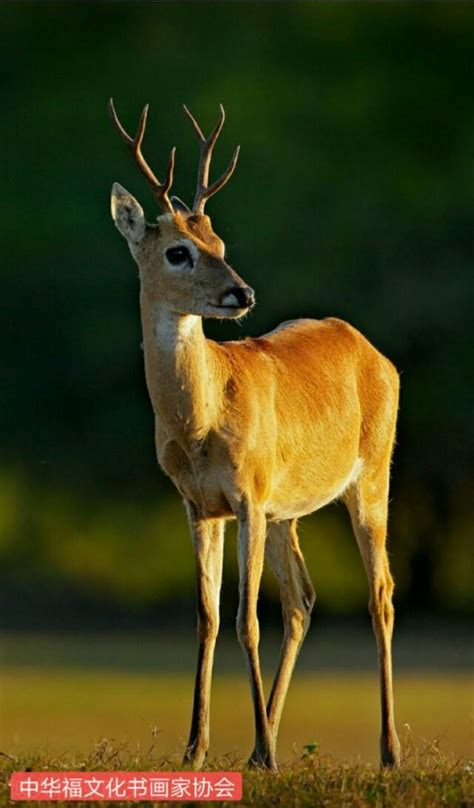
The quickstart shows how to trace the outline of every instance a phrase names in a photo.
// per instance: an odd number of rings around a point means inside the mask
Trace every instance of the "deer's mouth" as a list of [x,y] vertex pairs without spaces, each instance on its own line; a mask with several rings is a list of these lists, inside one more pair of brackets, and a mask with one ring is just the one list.
[[214,304],[209,303],[206,307],[205,316],[220,318],[238,318],[243,316],[249,312],[253,306],[253,304],[249,306],[228,305]]

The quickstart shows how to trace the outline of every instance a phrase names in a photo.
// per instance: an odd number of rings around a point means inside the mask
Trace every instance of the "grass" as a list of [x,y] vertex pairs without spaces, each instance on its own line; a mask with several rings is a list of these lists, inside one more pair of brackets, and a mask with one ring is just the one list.
[[[403,766],[397,771],[382,771],[368,765],[339,762],[316,751],[282,766],[277,774],[264,771],[244,771],[244,796],[239,805],[278,808],[315,808],[326,806],[348,807],[369,806],[388,808],[436,808],[441,805],[451,808],[468,808],[474,804],[473,767],[462,761],[454,761],[442,755],[436,745],[428,745],[423,751],[415,752],[410,737],[405,737]],[[43,751],[17,757],[3,755],[0,764],[3,773],[0,796],[2,805],[8,805],[8,780],[11,772],[25,770],[82,771],[163,771],[177,768],[172,760],[157,755],[153,743],[145,755],[132,752],[125,744],[120,746],[103,738],[87,755],[66,754],[59,756]],[[212,761],[207,768],[217,770],[242,769],[243,761],[230,756]],[[87,802],[88,805],[107,806],[119,803]],[[48,802],[35,802],[37,806],[52,805]],[[132,805],[136,803],[122,801],[119,805]],[[57,806],[66,806],[67,802],[59,802]],[[203,801],[200,805],[217,805]],[[166,802],[159,805],[172,805]]]

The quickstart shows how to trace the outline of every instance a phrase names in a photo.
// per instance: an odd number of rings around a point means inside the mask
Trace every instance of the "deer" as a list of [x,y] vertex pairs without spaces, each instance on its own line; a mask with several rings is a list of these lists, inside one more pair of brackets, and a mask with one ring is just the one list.
[[[176,149],[170,150],[164,181],[160,182],[141,153],[149,106],[144,106],[134,138],[123,128],[110,98],[109,111],[115,127],[150,186],[161,212],[153,223],[147,223],[140,203],[119,183],[112,184],[111,215],[138,266],[145,377],[155,420],[155,444],[158,463],[182,496],[187,513],[196,566],[198,655],[190,732],[183,763],[199,770],[208,755],[211,683],[215,647],[218,634],[225,528],[230,519],[238,522],[239,599],[236,633],[246,660],[253,703],[255,742],[248,764],[276,771],[277,735],[294,666],[310,623],[315,593],[298,540],[297,520],[338,499],[346,505],[368,579],[369,608],[378,651],[381,707],[380,765],[394,768],[400,761],[400,745],[395,728],[391,648],[394,618],[392,595],[394,587],[386,547],[390,468],[398,413],[399,377],[394,365],[352,326],[339,318],[289,320],[260,337],[218,342],[204,336],[203,318],[239,320],[255,306],[255,292],[228,263],[223,240],[215,233],[204,205],[225,186],[236,168],[239,146],[223,175],[209,183],[211,157],[225,120],[223,105],[215,128],[207,138],[189,109],[183,108],[198,138],[200,151],[195,197],[191,208],[171,193]],[[276,576],[282,608],[283,638],[277,668],[269,698],[265,698],[259,654],[258,596],[265,561]]]

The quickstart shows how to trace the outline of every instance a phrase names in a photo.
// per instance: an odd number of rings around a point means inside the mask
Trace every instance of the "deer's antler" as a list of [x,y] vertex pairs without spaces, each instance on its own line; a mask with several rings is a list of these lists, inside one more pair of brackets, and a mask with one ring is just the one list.
[[173,147],[170,152],[168,162],[165,182],[161,184],[145,160],[141,151],[141,147],[144,136],[149,106],[148,103],[144,108],[140,117],[137,131],[135,138],[131,138],[125,130],[117,117],[112,98],[110,98],[108,107],[111,117],[122,138],[132,153],[139,168],[148,181],[159,204],[165,212],[173,213],[173,208],[167,193],[171,187],[173,180],[173,176],[175,156],[175,148]]
[[199,214],[203,214],[206,201],[223,187],[229,179],[234,171],[238,158],[240,147],[238,146],[235,150],[230,163],[226,170],[219,179],[214,182],[211,186],[208,186],[209,176],[209,169],[212,156],[212,151],[224,124],[225,118],[225,112],[222,104],[220,104],[220,118],[211,134],[206,139],[196,120],[188,108],[184,105],[184,109],[191,122],[196,133],[200,141],[200,159],[198,171],[197,186],[193,207],[193,211]]

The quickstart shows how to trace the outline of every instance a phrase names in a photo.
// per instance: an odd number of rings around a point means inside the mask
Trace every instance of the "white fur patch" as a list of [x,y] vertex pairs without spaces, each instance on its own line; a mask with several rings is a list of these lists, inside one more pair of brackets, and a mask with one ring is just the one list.
[[194,328],[200,320],[199,316],[191,315],[180,315],[163,309],[161,309],[154,314],[153,323],[153,332],[157,346],[163,350],[174,351],[179,344],[189,338]]

